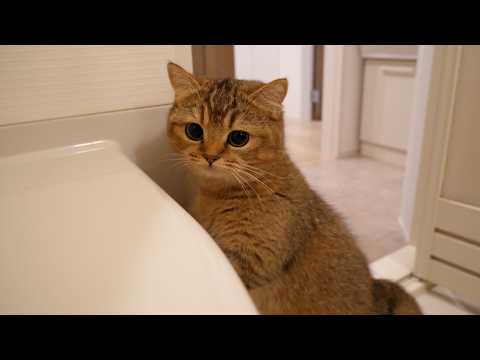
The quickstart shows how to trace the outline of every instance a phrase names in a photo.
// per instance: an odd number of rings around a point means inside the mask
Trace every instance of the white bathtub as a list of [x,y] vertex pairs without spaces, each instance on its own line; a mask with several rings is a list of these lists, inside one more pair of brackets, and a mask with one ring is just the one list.
[[257,314],[256,310],[246,290],[228,261],[211,238],[192,217],[121,152],[117,144],[108,140],[52,149],[0,158],[0,314]]

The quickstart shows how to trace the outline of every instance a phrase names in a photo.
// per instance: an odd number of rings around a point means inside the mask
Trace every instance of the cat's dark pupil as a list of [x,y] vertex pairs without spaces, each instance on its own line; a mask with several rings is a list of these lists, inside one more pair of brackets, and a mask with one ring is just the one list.
[[195,123],[189,123],[185,128],[187,136],[192,140],[197,141],[202,139],[203,135],[203,130],[201,126]]
[[239,146],[243,146],[247,143],[249,139],[249,135],[247,132],[241,131],[232,131],[229,136],[229,142],[231,145],[239,147]]

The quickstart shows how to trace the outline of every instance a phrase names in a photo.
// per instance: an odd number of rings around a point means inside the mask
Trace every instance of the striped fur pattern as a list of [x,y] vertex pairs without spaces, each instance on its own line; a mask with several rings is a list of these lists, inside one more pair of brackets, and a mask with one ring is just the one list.
[[[304,178],[285,151],[282,108],[281,104],[287,92],[287,80],[280,79],[267,84],[256,81],[232,80],[210,80],[193,76],[172,62],[167,68],[175,93],[175,101],[170,111],[168,122],[168,133],[171,144],[178,155],[178,162],[188,167],[199,188],[191,213],[209,233],[229,259],[247,288],[259,311],[264,314],[378,314],[403,313],[421,313],[415,301],[401,289],[385,281],[379,282],[372,279],[364,255],[359,251],[349,230],[340,216],[308,186]],[[231,131],[243,131],[249,133],[249,141],[244,147],[234,147],[227,142]],[[203,129],[202,141],[193,141],[184,133],[188,123],[198,123]],[[217,159],[211,166],[206,159],[212,156]]]

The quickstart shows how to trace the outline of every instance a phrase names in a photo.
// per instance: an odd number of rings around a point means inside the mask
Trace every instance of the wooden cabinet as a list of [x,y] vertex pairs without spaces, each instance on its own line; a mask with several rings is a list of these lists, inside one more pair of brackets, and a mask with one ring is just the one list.
[[402,166],[404,165],[407,148],[414,92],[415,68],[415,60],[366,59],[364,67],[364,82],[361,121],[361,130],[360,137],[362,154]]

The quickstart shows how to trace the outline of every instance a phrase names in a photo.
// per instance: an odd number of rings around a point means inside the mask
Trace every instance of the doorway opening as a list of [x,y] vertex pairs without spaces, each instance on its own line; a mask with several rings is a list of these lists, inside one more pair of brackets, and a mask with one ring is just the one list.
[[312,99],[312,121],[320,121],[322,117],[322,105],[323,83],[324,59],[324,45],[313,45],[313,76]]

